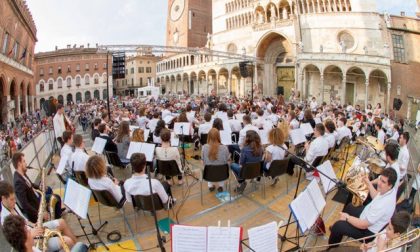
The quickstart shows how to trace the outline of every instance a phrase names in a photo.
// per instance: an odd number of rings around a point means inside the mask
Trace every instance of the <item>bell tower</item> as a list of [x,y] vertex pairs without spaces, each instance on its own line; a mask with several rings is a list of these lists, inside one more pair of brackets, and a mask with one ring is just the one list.
[[212,32],[212,0],[168,0],[168,12],[166,34],[166,46],[191,47],[205,47],[207,40],[207,34]]

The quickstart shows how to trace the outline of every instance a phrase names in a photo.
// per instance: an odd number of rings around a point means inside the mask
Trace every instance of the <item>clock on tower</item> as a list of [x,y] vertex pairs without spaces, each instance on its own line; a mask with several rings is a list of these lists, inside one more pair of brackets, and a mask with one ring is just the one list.
[[207,34],[212,32],[212,17],[211,13],[212,7],[212,0],[168,0],[168,16],[167,21],[166,44],[167,46],[190,47],[204,47],[207,40]]

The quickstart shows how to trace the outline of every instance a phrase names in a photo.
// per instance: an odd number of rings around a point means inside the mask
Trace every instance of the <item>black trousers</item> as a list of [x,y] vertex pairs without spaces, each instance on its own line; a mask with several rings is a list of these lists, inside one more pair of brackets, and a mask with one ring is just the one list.
[[[328,243],[331,244],[341,243],[343,236],[347,236],[354,239],[358,239],[369,236],[375,234],[367,229],[359,229],[353,226],[347,222],[339,220],[331,227],[331,232]],[[351,204],[349,204],[345,207],[343,212],[347,213],[352,216],[356,217],[360,217],[361,214],[364,208],[364,206],[359,207],[355,207]],[[366,239],[366,243],[371,241],[374,240],[374,236],[373,238]],[[330,248],[336,247],[339,245],[333,245],[335,246],[330,246]]]
[[164,181],[161,183],[165,191],[168,195],[168,196],[172,197],[171,187],[168,182]]

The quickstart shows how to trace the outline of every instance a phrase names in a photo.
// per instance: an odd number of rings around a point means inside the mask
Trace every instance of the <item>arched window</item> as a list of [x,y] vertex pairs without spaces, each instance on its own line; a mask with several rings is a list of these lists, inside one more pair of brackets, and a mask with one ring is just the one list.
[[80,85],[81,79],[78,75],[76,78],[76,86],[80,86],[81,84]]
[[85,85],[89,85],[90,83],[90,79],[88,75],[86,75],[85,78]]
[[99,77],[100,76],[96,75],[94,77],[94,84],[99,84]]
[[106,73],[103,73],[102,77],[103,79],[103,83],[107,83],[107,77]]
[[49,90],[53,90],[53,81],[51,80],[50,79],[48,83],[49,89]]
[[44,92],[44,83],[42,80],[40,83],[40,92]]
[[67,87],[71,87],[71,77],[68,77],[66,81],[67,83]]
[[60,88],[61,90],[62,86],[62,82],[63,82],[61,78],[60,77],[57,81],[57,85],[59,89]]

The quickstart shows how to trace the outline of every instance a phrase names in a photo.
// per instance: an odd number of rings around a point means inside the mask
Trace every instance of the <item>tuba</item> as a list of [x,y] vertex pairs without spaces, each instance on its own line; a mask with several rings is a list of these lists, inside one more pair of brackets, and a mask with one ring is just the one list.
[[[48,247],[48,239],[54,236],[55,236],[59,237],[62,247],[62,249],[66,252],[70,252],[70,250],[65,241],[62,235],[59,231],[54,230],[44,229],[44,233],[43,236],[38,239],[36,243],[36,247],[40,250],[44,252],[47,251]],[[38,212],[38,216],[37,220],[36,227],[43,227],[43,221],[44,211],[46,207],[45,182],[45,167],[41,168],[41,180],[40,191],[37,191],[40,193],[41,199],[39,208]]]
[[352,203],[355,207],[361,206],[366,199],[369,193],[369,189],[367,185],[363,182],[363,178],[365,175],[369,175],[369,170],[364,163],[360,163],[362,164],[354,165],[352,166],[347,173],[344,180],[347,185],[347,189],[353,194]]

